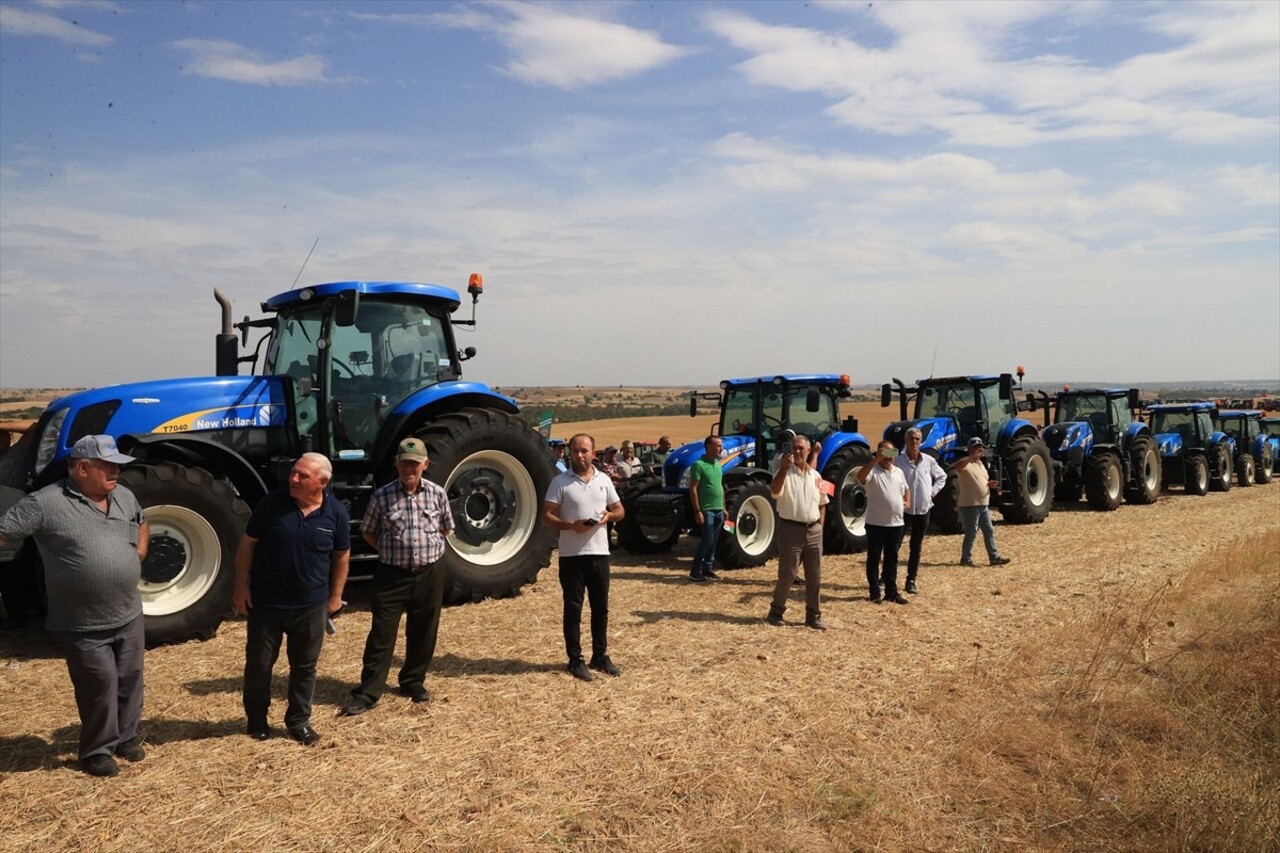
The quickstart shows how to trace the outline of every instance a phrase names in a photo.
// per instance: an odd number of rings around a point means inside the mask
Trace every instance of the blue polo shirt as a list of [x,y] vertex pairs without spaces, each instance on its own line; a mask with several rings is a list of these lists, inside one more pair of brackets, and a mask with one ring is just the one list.
[[286,488],[266,495],[254,510],[245,530],[247,535],[257,540],[250,573],[250,592],[254,606],[290,609],[309,607],[324,603],[329,597],[333,553],[350,550],[350,526],[348,513],[344,505],[326,491],[321,508],[304,517]]

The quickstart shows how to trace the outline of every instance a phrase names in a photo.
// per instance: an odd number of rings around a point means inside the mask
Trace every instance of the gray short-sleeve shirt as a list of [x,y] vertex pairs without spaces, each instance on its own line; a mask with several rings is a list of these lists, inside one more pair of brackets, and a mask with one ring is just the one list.
[[0,537],[11,542],[34,536],[43,561],[48,599],[47,628],[52,631],[93,631],[115,629],[128,623],[142,613],[140,590],[141,566],[136,552],[140,527],[145,518],[136,497],[120,484],[109,494],[106,514],[80,492],[69,478],[25,496],[0,519]]

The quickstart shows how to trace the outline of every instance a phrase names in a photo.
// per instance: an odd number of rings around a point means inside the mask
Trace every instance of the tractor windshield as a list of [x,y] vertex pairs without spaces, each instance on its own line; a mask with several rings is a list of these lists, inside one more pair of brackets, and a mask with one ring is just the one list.
[[[829,387],[809,385],[790,385],[786,392],[788,420],[791,429],[813,441],[828,435],[838,429],[839,417],[837,400]],[[808,411],[808,399],[810,392],[816,390],[818,394],[818,411]]]
[[1266,435],[1273,437],[1280,437],[1280,418],[1265,418],[1262,422],[1262,427]]
[[930,385],[922,388],[917,398],[916,411],[916,418],[929,418],[945,416],[960,417],[964,414],[971,422],[977,419],[976,407],[973,389],[968,383],[957,385]]
[[1151,430],[1156,434],[1178,433],[1190,446],[1199,446],[1203,441],[1202,436],[1207,436],[1212,432],[1208,412],[1182,411],[1157,411],[1152,414]]
[[1057,408],[1056,422],[1063,423],[1082,421],[1091,421],[1092,416],[1099,415],[1105,420],[1106,416],[1106,402],[1101,395],[1064,396]]

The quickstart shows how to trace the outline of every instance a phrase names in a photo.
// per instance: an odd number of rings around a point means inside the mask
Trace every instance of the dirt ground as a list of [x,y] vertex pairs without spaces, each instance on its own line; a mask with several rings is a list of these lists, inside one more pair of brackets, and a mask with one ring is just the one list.
[[[147,652],[146,758],[111,780],[93,780],[75,769],[76,713],[64,667],[43,631],[0,631],[0,850],[654,850],[1085,850],[1051,818],[1012,823],[1001,807],[1001,780],[957,777],[956,746],[975,732],[956,732],[949,707],[997,679],[1028,641],[1064,630],[1099,606],[1126,608],[1181,580],[1222,546],[1280,528],[1280,483],[1199,498],[1168,494],[1156,505],[1100,514],[1081,509],[1056,509],[1043,526],[996,525],[1001,547],[1014,561],[1002,569],[958,567],[958,537],[927,538],[919,593],[906,608],[867,602],[862,555],[827,557],[823,566],[825,634],[803,628],[803,597],[794,590],[786,628],[763,623],[777,564],[729,573],[708,586],[686,582],[692,546],[683,539],[673,553],[648,557],[614,555],[609,649],[624,675],[583,684],[565,674],[555,562],[521,597],[449,609],[444,615],[426,707],[392,694],[359,719],[335,716],[357,678],[368,620],[366,588],[349,589],[353,607],[324,646],[313,722],[325,740],[308,750],[282,736],[284,665],[277,667],[274,739],[260,744],[244,736],[240,694],[244,623],[228,622],[215,639]],[[1182,642],[1179,626],[1151,625],[1153,646]],[[980,799],[981,807],[962,807],[952,796],[958,785]],[[1005,734],[990,731],[990,751],[1000,752]],[[1052,666],[1069,672],[1079,662],[1063,659]]]

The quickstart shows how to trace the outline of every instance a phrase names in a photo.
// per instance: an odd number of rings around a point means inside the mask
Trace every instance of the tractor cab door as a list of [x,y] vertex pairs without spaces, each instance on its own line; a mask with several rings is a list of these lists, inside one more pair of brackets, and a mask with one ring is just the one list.
[[325,447],[321,434],[321,404],[322,392],[318,342],[323,338],[323,314],[321,306],[317,305],[280,316],[271,337],[264,365],[265,374],[282,376],[289,385],[293,401],[291,424],[296,433],[301,448],[309,437],[314,448]]
[[[969,427],[973,432],[964,431],[964,435],[980,435],[988,446],[995,446],[997,437],[1005,424],[1017,415],[1016,403],[1011,397],[1002,399],[999,384],[994,383],[978,388],[975,396],[977,405],[977,423]],[[967,426],[962,422],[962,432]]]
[[1199,411],[1194,413],[1194,419],[1196,434],[1195,441],[1195,445],[1199,447],[1207,447],[1209,442],[1210,437],[1215,431],[1210,413],[1206,411]]
[[790,385],[786,391],[786,424],[799,435],[805,436],[812,443],[830,435],[839,430],[838,404],[834,395],[822,388],[812,385]]

